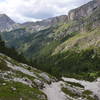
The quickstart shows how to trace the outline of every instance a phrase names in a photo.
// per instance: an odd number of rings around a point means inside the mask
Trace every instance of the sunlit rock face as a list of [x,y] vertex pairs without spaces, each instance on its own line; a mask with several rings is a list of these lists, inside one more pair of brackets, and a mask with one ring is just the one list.
[[100,1],[98,0],[94,0],[76,9],[70,11],[68,15],[69,20],[78,20],[85,17],[90,16],[96,9],[100,8]]

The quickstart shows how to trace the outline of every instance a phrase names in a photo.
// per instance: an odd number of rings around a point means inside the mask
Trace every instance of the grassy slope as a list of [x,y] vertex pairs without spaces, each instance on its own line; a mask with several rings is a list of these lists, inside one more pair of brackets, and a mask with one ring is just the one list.
[[[0,81],[0,99],[5,100],[18,100],[22,98],[24,100],[47,100],[45,94],[39,90],[39,88],[33,85],[33,87],[29,87],[29,86],[24,84],[20,82],[15,82],[12,80],[9,79],[13,79],[15,76],[15,78],[19,78],[24,79],[22,78],[27,78],[31,80],[33,82],[35,78],[19,71],[11,69],[12,68],[9,68],[6,62],[7,61],[11,63],[13,67],[15,66],[19,66],[25,68],[27,68],[28,71],[29,69],[32,73],[32,71],[36,74],[38,78],[45,81],[46,83],[46,80],[39,76],[39,72],[40,73],[42,72],[33,68],[29,68],[27,65],[23,65],[20,63],[19,63],[16,61],[7,57],[8,56],[2,55],[0,53],[0,76],[1,74]],[[2,77],[3,73],[6,73],[4,76],[5,78]],[[6,74],[8,73],[9,71],[9,74]]]
[[78,34],[75,36],[67,40],[56,48],[54,52],[54,54],[64,52],[70,49],[75,49],[80,51],[81,50],[85,50],[85,49],[93,47],[93,48],[97,47],[98,48],[100,44],[100,27],[97,28],[91,31],[85,32],[81,32],[83,33]]
[[[11,82],[13,81],[7,82],[3,81],[2,82],[7,84],[4,86],[1,84],[0,83],[0,99],[5,100],[19,100],[21,98],[24,100],[44,100],[46,99],[41,99],[37,96],[40,95],[40,96],[44,94],[41,92],[36,88],[31,88],[26,85],[23,84],[18,82]],[[13,87],[14,88],[16,88],[15,92],[12,88]],[[1,83],[1,80],[0,82]]]

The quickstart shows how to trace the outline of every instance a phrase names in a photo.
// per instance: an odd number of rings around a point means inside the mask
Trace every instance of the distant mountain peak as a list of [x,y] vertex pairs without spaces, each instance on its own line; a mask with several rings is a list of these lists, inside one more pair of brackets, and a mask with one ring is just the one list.
[[0,31],[2,32],[3,31],[7,31],[13,29],[14,24],[17,24],[5,14],[0,14]]
[[0,17],[4,16],[8,16],[5,14],[0,14]]
[[[14,24],[15,22],[5,14],[0,14],[0,19],[2,18],[4,22],[5,21],[10,21],[10,23]],[[0,20],[0,21],[1,21],[2,20]]]

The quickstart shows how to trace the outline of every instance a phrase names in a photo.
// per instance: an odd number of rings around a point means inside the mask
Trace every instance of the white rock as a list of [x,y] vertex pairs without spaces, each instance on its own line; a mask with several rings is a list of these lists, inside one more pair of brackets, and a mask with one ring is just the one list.
[[5,83],[1,84],[4,86],[7,84]]
[[8,66],[9,67],[13,69],[14,70],[20,71],[21,72],[30,76],[32,76],[36,78],[38,77],[32,72],[31,72],[28,70],[24,68],[19,66],[13,65],[10,63],[6,61]]
[[49,82],[51,81],[51,80],[47,74],[45,73],[41,73],[40,76]]
[[12,87],[10,88],[14,91],[16,91],[16,88]]
[[34,83],[40,88],[43,88],[44,87],[44,83],[41,81],[37,79],[34,79]]
[[[13,81],[22,83],[27,85],[31,87],[32,83],[30,79],[30,82],[24,80],[26,79],[22,78],[14,78]],[[29,80],[29,79],[28,78],[28,80]]]
[[99,79],[95,82],[96,81],[92,82],[81,80],[79,80],[71,78],[67,78],[63,77],[62,79],[65,81],[73,82],[78,83],[84,86],[85,88],[85,90],[89,90],[93,92],[93,94],[98,96],[99,100],[100,98],[100,83]]
[[21,97],[20,100],[23,100]]

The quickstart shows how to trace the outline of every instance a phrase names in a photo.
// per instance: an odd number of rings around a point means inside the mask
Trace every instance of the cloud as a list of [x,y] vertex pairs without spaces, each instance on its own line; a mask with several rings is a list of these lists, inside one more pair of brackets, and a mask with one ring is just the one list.
[[43,19],[52,17],[60,15],[67,14],[69,10],[70,10],[77,7],[90,1],[92,0],[0,0],[0,13],[4,13],[6,14],[10,17],[17,22],[33,21],[35,21]]

